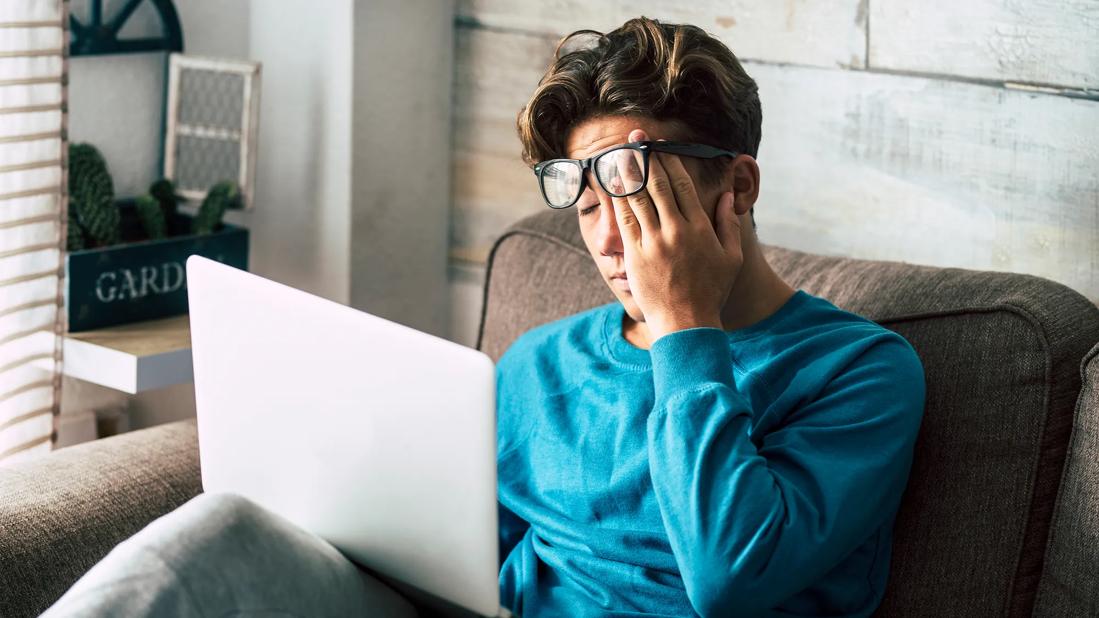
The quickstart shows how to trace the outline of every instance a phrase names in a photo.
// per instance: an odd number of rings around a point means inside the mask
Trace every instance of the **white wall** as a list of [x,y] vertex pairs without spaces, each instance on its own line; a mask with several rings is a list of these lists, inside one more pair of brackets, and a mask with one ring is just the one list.
[[353,198],[351,262],[351,306],[441,337],[448,335],[447,244],[450,209],[450,162],[451,82],[453,78],[453,0],[374,0],[356,5],[355,15],[353,157]]
[[[331,0],[322,5],[304,0],[280,0],[276,3],[254,3],[249,0],[176,0],[175,5],[180,18],[186,54],[258,60],[263,64],[255,210],[229,213],[226,218],[251,230],[249,265],[253,272],[343,303],[350,301],[350,177],[353,2],[349,0]],[[165,54],[159,53],[73,57],[70,66],[70,140],[92,142],[105,154],[119,196],[140,195],[161,173]],[[130,36],[154,35],[159,25],[155,11],[145,2],[133,15],[134,25],[128,27]],[[87,12],[87,0],[73,0],[72,12],[79,18]]]
[[[431,0],[354,3],[350,0],[254,2],[247,0],[176,0],[187,54],[253,59],[263,64],[255,210],[228,212],[225,220],[250,228],[249,270],[263,276],[434,333],[447,334],[446,240],[449,211],[449,145],[452,3]],[[72,141],[90,141],[104,151],[120,196],[140,194],[159,176],[165,54],[137,54],[74,58],[71,66],[70,121]],[[69,413],[83,407],[129,406],[135,428],[194,414],[193,385],[182,385],[129,397],[74,380],[66,380],[63,403]],[[156,26],[155,16],[138,11],[133,34],[150,33]],[[72,9],[77,16],[87,9],[74,0]],[[403,35],[420,31],[420,41]]]
[[351,156],[353,8],[351,0],[333,0],[320,4],[307,0],[279,0],[278,4],[252,2],[248,31],[249,45],[247,57],[263,62],[255,209],[233,218],[252,230],[250,271],[347,305],[349,298]]

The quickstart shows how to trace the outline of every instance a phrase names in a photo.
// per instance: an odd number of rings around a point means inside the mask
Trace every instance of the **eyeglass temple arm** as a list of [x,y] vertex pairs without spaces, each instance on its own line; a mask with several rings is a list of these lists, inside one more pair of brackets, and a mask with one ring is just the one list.
[[662,141],[655,141],[651,142],[639,142],[649,146],[651,150],[673,154],[707,158],[713,158],[721,156],[730,156],[734,157],[739,156],[737,152],[718,148],[702,144]]

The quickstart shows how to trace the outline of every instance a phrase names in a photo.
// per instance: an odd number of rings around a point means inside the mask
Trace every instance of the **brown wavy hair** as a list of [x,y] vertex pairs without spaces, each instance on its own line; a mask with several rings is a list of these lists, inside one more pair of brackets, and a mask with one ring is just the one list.
[[[678,138],[756,156],[761,138],[761,110],[757,86],[728,47],[702,29],[691,25],[665,23],[639,16],[608,33],[580,29],[559,40],[553,60],[534,93],[518,115],[517,128],[523,148],[522,157],[529,166],[546,159],[566,157],[565,140],[570,130],[585,120],[605,115],[637,115],[674,123],[682,128],[683,135]],[[728,159],[703,160],[703,182],[716,182]]]

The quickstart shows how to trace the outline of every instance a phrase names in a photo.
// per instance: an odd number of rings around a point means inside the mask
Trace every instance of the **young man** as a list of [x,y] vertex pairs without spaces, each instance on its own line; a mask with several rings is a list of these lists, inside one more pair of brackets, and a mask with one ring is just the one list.
[[760,107],[756,87],[727,47],[697,28],[637,19],[606,35],[574,34],[592,40],[565,54],[559,45],[556,59],[518,119],[519,134],[549,207],[576,207],[583,241],[618,301],[533,329],[518,339],[499,361],[499,456],[503,604],[524,615],[615,616],[869,615],[880,603],[887,579],[893,522],[907,479],[925,398],[922,364],[907,341],[891,331],[786,284],[767,265],[756,237],[752,212],[759,190]]
[[[879,605],[887,579],[893,522],[907,479],[925,398],[922,366],[912,347],[898,334],[784,283],[767,265],[755,236],[752,211],[759,189],[760,106],[755,85],[726,47],[697,28],[638,19],[557,57],[518,120],[526,160],[534,166],[542,195],[554,209],[576,206],[583,239],[617,301],[533,329],[517,339],[497,364],[502,604],[523,616],[659,616],[868,615]],[[327,543],[236,497],[201,496],[147,527],[91,570],[46,616],[93,612],[117,615],[242,612],[246,608],[305,615],[397,615],[410,609],[395,593],[363,575]],[[592,33],[577,33],[563,41],[569,46]]]

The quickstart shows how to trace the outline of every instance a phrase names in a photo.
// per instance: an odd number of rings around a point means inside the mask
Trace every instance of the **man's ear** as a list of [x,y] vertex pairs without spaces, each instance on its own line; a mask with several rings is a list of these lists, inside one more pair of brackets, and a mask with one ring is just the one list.
[[726,186],[730,186],[734,196],[734,210],[738,216],[748,213],[755,203],[759,195],[760,174],[758,165],[753,156],[741,154],[731,161],[726,170]]

